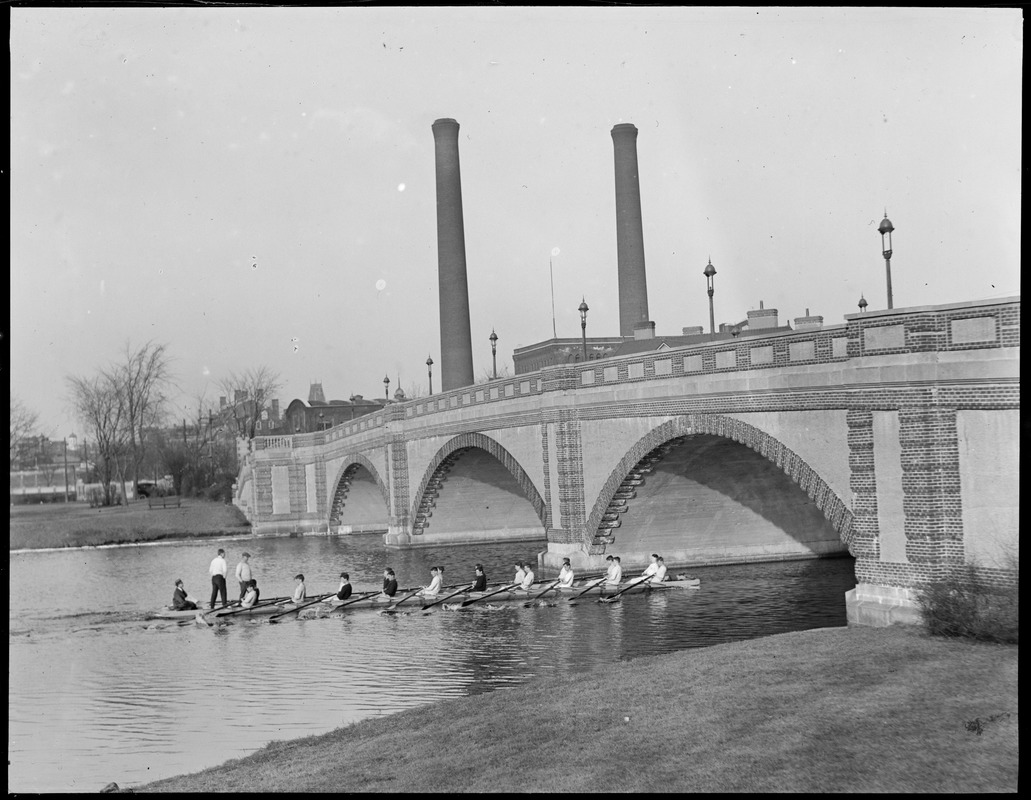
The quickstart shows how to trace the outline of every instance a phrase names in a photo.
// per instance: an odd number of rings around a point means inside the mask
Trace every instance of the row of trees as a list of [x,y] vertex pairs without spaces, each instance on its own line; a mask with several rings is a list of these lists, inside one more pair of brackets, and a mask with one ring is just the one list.
[[66,377],[72,407],[92,442],[98,478],[103,488],[102,504],[110,505],[120,501],[117,487],[131,480],[135,485],[152,470],[172,475],[176,493],[193,488],[226,497],[236,473],[236,439],[254,437],[258,421],[280,387],[278,375],[265,367],[229,374],[216,384],[228,401],[216,411],[204,412],[205,397],[197,397],[197,424],[189,427],[183,419],[181,436],[171,421],[170,393],[175,387],[167,344],[149,342],[137,348],[128,342],[117,361],[91,375]]

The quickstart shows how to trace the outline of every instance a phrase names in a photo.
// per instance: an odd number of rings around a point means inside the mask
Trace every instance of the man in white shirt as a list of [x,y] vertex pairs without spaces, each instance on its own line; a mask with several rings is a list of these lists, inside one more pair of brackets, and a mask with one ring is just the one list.
[[558,578],[558,588],[571,588],[574,581],[574,575],[569,558],[564,558],[563,563]]
[[512,581],[517,587],[521,586],[525,575],[524,569],[522,563],[515,563],[515,574]]
[[657,569],[650,581],[651,584],[660,584],[666,580],[667,567],[664,563],[664,560],[661,556],[657,558]]
[[530,563],[523,564],[523,576],[519,587],[521,590],[528,591],[534,583],[535,576]]
[[252,577],[252,571],[249,563],[250,553],[244,552],[241,557],[241,559],[236,568],[236,577],[240,586],[240,598],[243,599],[249,587]]
[[[650,563],[640,576],[643,578],[649,578],[657,573],[659,556],[653,553],[650,557]],[[653,581],[643,581],[646,583],[650,583]]]
[[220,593],[223,608],[228,607],[226,577],[228,570],[224,549],[219,549],[216,556],[211,562],[209,568],[209,573],[211,577],[212,588],[210,604],[211,609],[215,607],[217,597]]

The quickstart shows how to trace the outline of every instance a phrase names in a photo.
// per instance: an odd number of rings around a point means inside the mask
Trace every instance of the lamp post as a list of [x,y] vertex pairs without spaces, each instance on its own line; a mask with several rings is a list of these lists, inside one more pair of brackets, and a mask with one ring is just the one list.
[[496,357],[496,349],[498,337],[493,329],[489,338],[491,345],[492,353],[493,375],[493,379],[497,380]]
[[586,319],[589,309],[583,297],[582,301],[578,308],[581,317],[582,339],[583,359],[586,363],[587,357],[586,334]]
[[432,395],[432,370],[433,362],[432,358],[428,354],[428,357],[425,363],[426,363],[428,369],[429,389],[429,394]]
[[710,335],[714,337],[714,318],[713,297],[714,293],[713,276],[717,273],[711,262],[711,256],[707,265],[703,272],[706,278],[707,284],[707,291],[709,299],[710,321]]
[[860,313],[865,313],[868,303],[865,298],[861,293],[861,297],[858,303],[858,308],[859,306]]
[[384,376],[383,382],[385,387],[385,397],[389,403],[389,388],[390,380],[388,376]]
[[[892,254],[892,247],[891,234],[894,228],[890,220],[887,218],[885,209],[885,215],[879,226],[878,230],[882,238],[882,251],[886,266],[887,294],[887,305],[888,309],[893,309],[893,300],[890,265],[890,261]],[[887,241],[885,241],[885,235],[887,235]]]

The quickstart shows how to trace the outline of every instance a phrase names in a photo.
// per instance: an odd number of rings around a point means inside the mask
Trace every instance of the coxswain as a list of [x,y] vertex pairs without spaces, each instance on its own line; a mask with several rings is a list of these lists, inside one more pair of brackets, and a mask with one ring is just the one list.
[[176,610],[197,610],[199,606],[194,602],[189,600],[182,579],[176,579],[172,602],[172,607]]

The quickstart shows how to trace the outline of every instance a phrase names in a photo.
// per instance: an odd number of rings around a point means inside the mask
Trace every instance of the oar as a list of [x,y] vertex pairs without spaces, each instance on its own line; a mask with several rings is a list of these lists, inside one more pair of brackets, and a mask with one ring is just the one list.
[[462,602],[461,606],[465,607],[476,602],[512,589],[518,587],[520,583],[513,583],[489,593],[476,598],[472,598]]
[[388,611],[392,611],[409,599],[413,597],[423,590],[423,587],[421,587],[408,594],[399,600],[395,602],[388,606],[385,610]]
[[349,605],[379,594],[380,590],[362,593],[357,596],[330,608],[330,612]]
[[316,604],[333,595],[336,592],[331,592],[308,602],[299,605],[294,608],[269,617],[268,621],[271,623],[275,623],[280,618],[290,614],[296,613],[303,609]]
[[652,575],[647,575],[635,581],[630,582],[623,588],[618,591],[610,597],[606,598],[599,598],[598,602],[605,602],[609,603],[613,602],[623,593],[634,587],[643,583],[651,579]]
[[216,616],[225,617],[233,615],[256,608],[265,607],[279,603],[291,598],[283,597],[273,598],[264,601],[260,601],[249,607],[242,607],[220,614],[216,613]]
[[607,576],[603,576],[583,590],[572,597],[568,598],[571,603],[594,588],[602,584],[605,580]]
[[560,581],[556,579],[549,587],[545,589],[535,596],[528,601],[524,603],[524,607],[529,608],[534,602],[545,594],[553,589],[558,585]]
[[448,599],[471,589],[476,584],[469,584],[468,586],[460,588],[459,590],[454,592],[431,603],[422,606],[422,610],[424,611]]

